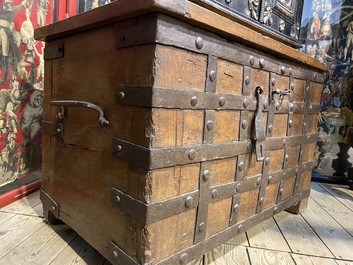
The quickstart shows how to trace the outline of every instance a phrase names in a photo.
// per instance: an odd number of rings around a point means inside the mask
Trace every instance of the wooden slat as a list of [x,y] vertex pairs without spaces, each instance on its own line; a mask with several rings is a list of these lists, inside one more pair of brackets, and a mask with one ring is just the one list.
[[237,247],[233,246],[234,245],[223,244],[205,255],[204,264],[205,265],[220,265],[218,264],[225,265],[246,265],[250,264],[250,263],[247,252],[246,247],[241,246]]
[[330,250],[336,258],[343,259],[353,260],[352,246],[346,242],[353,242],[353,237],[336,221],[318,204],[314,201],[310,200],[308,207],[302,214],[306,221],[310,224],[312,228]]
[[[205,265],[203,263],[203,259],[201,256],[201,258],[194,260],[186,264],[187,265]],[[104,265],[106,265],[105,263]]]
[[295,263],[292,258],[291,259],[290,253],[285,252],[273,251],[259,249],[249,248],[248,251],[249,251],[249,255],[251,262],[252,265],[262,265],[266,264],[277,265],[295,265]]
[[338,200],[351,210],[353,211],[353,195],[351,190],[346,186],[342,186],[323,184],[322,183],[318,185],[322,186],[325,189],[331,194]]
[[69,245],[49,264],[53,265],[58,264],[58,265],[79,264],[101,265],[105,262],[105,258],[100,254],[93,248],[84,240],[78,235]]
[[351,261],[340,261],[338,260],[336,261],[338,265],[353,265],[353,262]]
[[315,233],[301,215],[293,215],[286,212],[282,212],[275,216],[274,218],[282,232],[292,251],[292,252],[302,254],[312,255],[316,255],[324,257],[333,257],[332,253],[329,250],[322,242],[321,240]]
[[250,246],[253,247],[263,248],[267,249],[283,251],[290,252],[290,249],[279,229],[274,220],[272,218],[262,222],[254,227],[248,230],[247,233],[249,240]]
[[338,200],[330,195],[328,192],[319,185],[315,183],[312,183],[311,186],[312,189],[311,194],[315,201],[334,219],[353,237],[353,224],[352,219],[353,211],[348,208]]
[[0,225],[5,222],[9,219],[14,217],[15,215],[16,214],[10,213],[0,212]]
[[333,259],[322,258],[318,257],[306,256],[302,255],[292,254],[292,257],[297,265],[337,265],[336,261]]
[[49,264],[54,258],[64,247],[68,245],[77,234],[71,229],[70,229],[65,225],[58,225],[52,227],[48,225],[44,225],[34,233],[25,241],[24,241],[2,258],[0,261],[1,264]]

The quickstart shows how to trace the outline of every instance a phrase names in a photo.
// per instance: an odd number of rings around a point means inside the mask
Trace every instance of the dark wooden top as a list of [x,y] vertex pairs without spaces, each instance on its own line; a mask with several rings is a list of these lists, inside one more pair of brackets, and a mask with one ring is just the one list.
[[326,70],[326,66],[315,59],[291,47],[279,40],[267,35],[265,31],[254,29],[245,23],[236,19],[214,11],[187,0],[180,0],[176,1],[168,0],[118,0],[109,4],[55,23],[46,26],[35,30],[35,39],[44,41],[48,41],[57,39],[113,23],[144,14],[157,12],[166,14],[183,20],[189,23],[213,32],[223,37],[237,41],[284,59],[299,63],[320,70]]

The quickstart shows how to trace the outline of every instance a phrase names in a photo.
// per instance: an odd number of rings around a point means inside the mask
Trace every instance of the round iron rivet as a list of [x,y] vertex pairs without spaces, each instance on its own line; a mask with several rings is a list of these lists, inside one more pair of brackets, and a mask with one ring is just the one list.
[[287,142],[285,138],[283,141],[283,146],[286,146]]
[[310,142],[310,136],[307,136],[307,142]]
[[235,190],[237,191],[235,192],[239,192],[241,187],[241,185],[239,182],[236,186]]
[[120,41],[124,41],[125,39],[125,35],[120,35],[119,38]]
[[286,155],[285,158],[286,163],[287,162],[289,158],[289,155]]
[[57,133],[61,133],[61,129],[59,127],[57,130]]
[[309,107],[310,111],[314,110],[313,109],[313,106],[311,104]]
[[260,68],[264,68],[265,66],[265,61],[262,57],[259,61],[259,64]]
[[219,194],[218,189],[217,191],[216,189],[212,191],[212,198],[215,199],[217,198]]
[[240,232],[243,226],[244,225],[239,225],[238,228],[238,232]]
[[118,254],[116,251],[113,251],[112,254],[113,258],[116,258],[114,259],[118,258],[119,255]]
[[198,101],[196,96],[193,96],[190,101],[190,103],[192,106],[196,106],[197,105],[197,101]]
[[210,171],[208,170],[204,170],[203,174],[202,177],[203,175],[203,180],[206,181],[208,181],[210,177]]
[[203,39],[201,37],[197,37],[195,41],[195,44],[198,49],[201,49],[203,46]]
[[262,205],[264,198],[262,196],[259,200],[259,205]]
[[271,81],[272,86],[275,86],[276,82],[275,78],[272,78]]
[[292,75],[292,68],[289,68],[289,75]]
[[245,79],[245,84],[248,85],[250,84],[250,80],[249,76],[246,76]]
[[205,223],[203,222],[201,223],[200,223],[198,227],[198,231],[201,233],[205,231]]
[[196,157],[196,151],[193,149],[191,149],[188,154],[188,157],[190,160],[194,160]]
[[125,96],[124,92],[120,92],[119,95],[119,97],[122,101],[125,97]]
[[207,130],[210,131],[212,130],[214,126],[213,127],[213,122],[212,121],[208,121],[206,125]]
[[284,75],[286,71],[285,67],[283,65],[281,68],[281,74]]
[[294,104],[292,102],[290,105],[290,111],[292,112],[294,108]]
[[219,100],[219,106],[223,107],[225,104],[225,98],[224,97],[220,97]]
[[249,123],[245,120],[243,121],[242,122],[242,128],[245,129],[247,128],[248,124]]
[[274,177],[270,176],[268,178],[268,183],[270,184],[272,182],[273,178]]
[[270,125],[268,127],[268,132],[271,133],[272,133],[273,129],[273,127],[274,126]]
[[236,213],[237,212],[239,208],[239,204],[235,204],[233,207],[233,212]]
[[284,191],[282,187],[279,191],[279,195],[283,196],[281,195],[283,195],[283,191]]
[[269,164],[270,158],[268,156],[265,160],[265,165],[268,166]]
[[247,151],[250,151],[251,149],[251,143],[249,141],[247,144]]
[[249,105],[249,103],[248,99],[244,99],[243,102],[244,109],[245,107],[246,109]]
[[295,171],[296,175],[298,172],[298,168],[296,168]]
[[292,82],[290,85],[290,89],[293,90],[294,90],[294,84]]
[[303,156],[304,152],[302,150],[300,153],[300,156]]
[[267,100],[263,100],[263,108],[266,110],[268,107],[268,101]]
[[261,183],[262,179],[260,176],[256,181],[256,185],[259,186]]
[[315,80],[317,76],[315,72],[313,75],[314,80]]
[[122,146],[121,145],[117,145],[115,149],[115,152],[118,152],[122,151]]
[[305,121],[303,124],[304,129],[305,128],[307,127],[307,123]]
[[51,209],[54,211],[56,210],[56,207],[54,206],[53,205]]
[[310,88],[308,85],[306,88],[306,92],[309,92]]
[[186,264],[188,259],[188,255],[185,253],[181,255],[180,259],[180,263],[181,265],[185,265]]
[[249,62],[251,66],[253,66],[255,62],[255,60],[253,56],[250,56],[249,58]]
[[244,167],[244,162],[240,162],[238,166],[239,171],[243,171]]
[[193,197],[190,197],[190,196],[186,198],[185,204],[186,208],[188,208],[192,207],[193,203],[193,199],[194,201]]
[[294,121],[290,120],[288,125],[290,129],[291,127],[292,129],[293,123],[293,122]]
[[278,206],[274,207],[274,213],[276,213],[278,211],[278,207],[276,207]]
[[120,196],[117,195],[114,200],[115,200],[115,202],[119,203],[121,200]]
[[216,77],[216,72],[212,70],[211,70],[209,74],[209,78],[212,82],[215,81]]
[[275,105],[277,112],[280,108],[280,105],[277,101]]

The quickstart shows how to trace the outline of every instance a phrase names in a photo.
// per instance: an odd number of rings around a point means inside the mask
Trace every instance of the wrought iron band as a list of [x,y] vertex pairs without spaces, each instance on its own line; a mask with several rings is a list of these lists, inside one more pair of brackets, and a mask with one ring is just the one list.
[[40,199],[43,205],[52,213],[53,213],[56,218],[59,218],[60,209],[59,208],[59,204],[52,198],[42,189],[40,191]]
[[147,204],[128,195],[129,194],[124,193],[117,189],[112,187],[111,190],[111,202],[113,206],[119,209],[125,213],[138,220],[144,224],[148,224],[153,223],[176,214],[192,209],[198,206],[199,191],[195,191],[190,193],[185,194],[165,200]]
[[[116,47],[121,48],[138,45],[156,43],[173,46],[180,47],[194,52],[206,54],[231,61],[243,65],[261,69],[283,75],[292,76],[301,79],[314,81],[322,83],[324,79],[323,75],[309,69],[302,70],[304,68],[283,62],[279,62],[278,58],[271,57],[264,53],[251,50],[247,47],[238,43],[233,43],[195,27],[191,27],[187,23],[159,14],[161,15],[151,16],[150,21],[144,21],[140,24],[129,27],[123,27],[117,31],[117,36]],[[144,32],[144,34],[138,34],[138,32]],[[248,58],[252,58],[251,62]]]

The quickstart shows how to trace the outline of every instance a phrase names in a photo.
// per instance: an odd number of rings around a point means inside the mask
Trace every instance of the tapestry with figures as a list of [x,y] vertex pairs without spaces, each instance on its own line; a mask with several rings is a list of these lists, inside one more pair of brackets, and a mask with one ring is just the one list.
[[41,124],[43,93],[44,62],[43,57],[44,43],[40,42],[34,40],[34,29],[50,23],[51,13],[51,4],[50,0],[26,0],[22,1],[16,0],[0,0],[0,112],[0,187],[19,178],[23,177],[36,170],[40,169],[41,163]]

